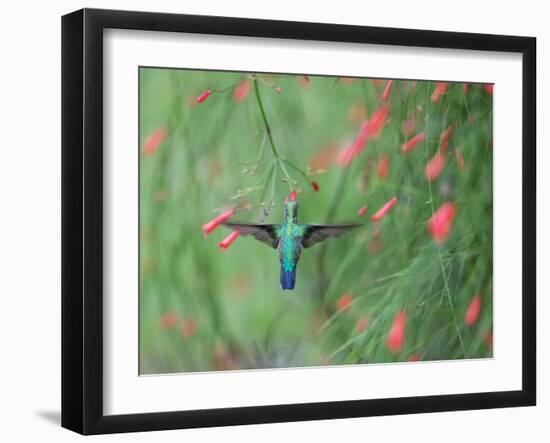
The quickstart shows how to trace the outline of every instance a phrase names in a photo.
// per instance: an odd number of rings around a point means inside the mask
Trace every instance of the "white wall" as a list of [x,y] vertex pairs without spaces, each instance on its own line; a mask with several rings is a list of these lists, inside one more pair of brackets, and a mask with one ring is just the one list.
[[[193,2],[171,2],[164,0],[60,1],[47,2],[6,2],[2,5],[0,91],[0,396],[1,437],[3,441],[70,441],[83,438],[58,427],[60,382],[60,16],[82,6],[236,16],[474,32],[530,35],[538,37],[538,147],[542,154],[543,122],[550,120],[550,111],[542,112],[542,103],[550,104],[549,94],[542,81],[549,74],[550,36],[544,2],[536,1],[486,3],[468,0],[450,3],[422,0],[413,2],[402,0],[377,2],[344,0],[303,4],[293,0],[281,0],[277,2],[205,0]],[[200,430],[174,431],[101,437],[93,440],[172,441],[228,442],[287,441],[375,441],[472,442],[487,439],[491,441],[547,441],[550,436],[550,388],[545,376],[550,367],[550,327],[542,314],[550,304],[543,295],[549,293],[550,280],[539,279],[539,407],[529,408],[268,425]],[[549,234],[539,229],[539,245],[547,246],[545,254],[539,253],[539,275],[550,266],[548,251]],[[548,156],[539,155],[539,195],[548,195],[549,179],[542,177],[543,161],[549,172]],[[539,227],[549,223],[550,203],[539,197]],[[511,210],[521,210],[511,202]]]

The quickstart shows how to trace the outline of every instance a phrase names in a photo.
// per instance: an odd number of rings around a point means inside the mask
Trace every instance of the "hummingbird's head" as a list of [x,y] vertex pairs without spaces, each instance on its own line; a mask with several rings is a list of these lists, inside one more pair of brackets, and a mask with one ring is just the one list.
[[298,209],[299,205],[297,201],[293,200],[286,199],[284,203],[284,211],[285,219],[290,220],[294,220],[292,221],[297,222],[298,218]]

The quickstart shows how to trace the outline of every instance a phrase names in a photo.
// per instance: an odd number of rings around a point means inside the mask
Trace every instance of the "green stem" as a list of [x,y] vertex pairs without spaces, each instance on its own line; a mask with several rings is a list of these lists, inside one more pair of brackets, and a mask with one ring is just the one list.
[[[442,247],[438,246],[438,257],[444,284],[444,291],[448,301],[457,335],[464,357],[468,358],[462,336],[460,332],[459,326],[449,286],[442,255],[441,248]],[[431,182],[428,180],[429,199],[432,216],[435,214],[435,210],[432,191]],[[425,133],[428,138],[429,114],[429,98],[427,94],[426,107],[426,122]],[[428,139],[427,137],[425,144],[425,151],[426,161],[428,162],[430,157],[429,154]]]
[[254,82],[254,88],[255,94],[262,118],[270,144],[271,149],[274,156],[279,166],[283,172],[286,178],[288,184],[291,191],[293,191],[293,187],[292,180],[286,168],[283,163],[282,159],[276,146],[272,135],[271,128],[267,120],[265,110],[259,89],[257,79]]
[[309,185],[309,178],[305,172],[300,168],[296,165],[285,158],[283,158],[282,161],[291,167],[299,173],[304,179],[307,185],[308,183]]

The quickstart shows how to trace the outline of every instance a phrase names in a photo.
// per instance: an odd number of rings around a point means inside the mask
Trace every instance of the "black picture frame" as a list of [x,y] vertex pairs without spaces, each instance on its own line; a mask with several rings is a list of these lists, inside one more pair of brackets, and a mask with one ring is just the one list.
[[[309,420],[523,406],[536,405],[536,88],[536,38],[387,28],[156,13],[83,9],[64,16],[62,20],[62,426],[83,434],[94,434]],[[103,411],[103,181],[103,31],[107,28],[291,39],[507,52],[521,54],[523,69],[522,149],[523,165],[522,350],[522,390],[510,391],[314,403],[118,415],[105,415]]]

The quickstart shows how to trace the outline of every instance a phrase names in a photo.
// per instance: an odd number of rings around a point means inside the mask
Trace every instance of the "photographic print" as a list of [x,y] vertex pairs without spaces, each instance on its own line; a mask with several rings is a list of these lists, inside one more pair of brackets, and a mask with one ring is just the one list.
[[491,358],[493,346],[493,84],[452,83],[436,80],[409,80],[193,70],[156,67],[139,67],[139,182],[140,224],[139,363],[141,375],[196,372],[304,367]]

